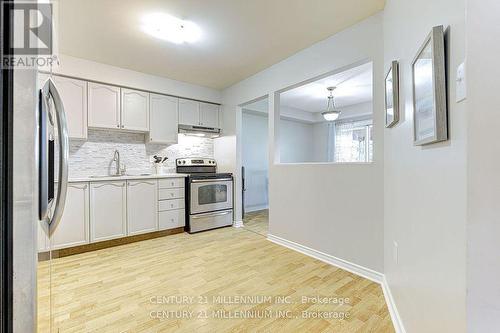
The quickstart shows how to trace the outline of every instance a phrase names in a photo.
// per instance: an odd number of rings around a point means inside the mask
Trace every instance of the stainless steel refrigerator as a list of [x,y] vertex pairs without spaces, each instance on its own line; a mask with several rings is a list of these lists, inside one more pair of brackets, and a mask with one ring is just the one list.
[[[64,108],[54,82],[50,79],[41,85],[37,79],[37,67],[20,69],[1,67],[1,99],[2,107],[1,134],[2,144],[0,170],[2,174],[1,191],[1,241],[0,246],[1,264],[1,332],[37,332],[37,267],[38,263],[37,238],[40,230],[50,236],[56,228],[63,211],[65,199],[67,182],[68,136]],[[2,60],[7,46],[12,44],[13,17],[2,11],[1,35],[2,39]]]

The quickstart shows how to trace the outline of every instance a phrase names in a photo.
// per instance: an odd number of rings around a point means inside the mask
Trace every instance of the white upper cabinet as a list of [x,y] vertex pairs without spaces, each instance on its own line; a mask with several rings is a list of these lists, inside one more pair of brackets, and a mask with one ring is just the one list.
[[57,76],[55,76],[54,79],[57,88],[61,96],[66,114],[68,127],[69,137],[80,139],[87,139],[87,82],[85,81],[74,79]]
[[90,82],[88,84],[88,126],[90,127],[116,129],[121,127],[120,118],[120,88],[118,87]]
[[95,242],[124,237],[127,235],[126,225],[127,221],[126,216],[126,181],[110,181],[108,182],[101,182],[91,183],[90,194],[90,238],[91,242]]
[[154,94],[150,93],[150,125],[149,134],[147,141],[151,143],[162,143],[166,144],[171,143],[177,143],[178,133],[178,110],[179,100],[178,98]]
[[129,130],[149,132],[149,93],[141,91],[122,88],[121,91],[121,128]]
[[199,106],[199,102],[188,100],[183,99],[179,99],[179,124],[185,125],[200,126]]
[[[63,77],[54,75],[53,79],[60,94],[67,118],[68,132],[70,138],[83,139],[87,139],[87,81]],[[49,76],[48,74],[39,73],[39,87],[40,89]]]
[[219,106],[214,104],[204,103],[200,103],[199,109],[200,117],[200,125],[204,127],[219,128]]
[[157,180],[131,180],[127,182],[127,225],[128,235],[134,235],[144,233],[158,231],[157,197],[158,193],[157,184]]
[[66,201],[63,215],[60,222],[52,235],[52,249],[57,249],[81,245],[89,243],[89,185],[86,183],[70,183],[68,186]]

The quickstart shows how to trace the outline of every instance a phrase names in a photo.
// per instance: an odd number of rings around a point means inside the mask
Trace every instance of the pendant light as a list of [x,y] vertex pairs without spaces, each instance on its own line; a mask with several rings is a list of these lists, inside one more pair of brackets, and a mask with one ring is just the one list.
[[328,97],[327,111],[321,113],[326,121],[334,121],[340,116],[341,112],[341,111],[336,109],[334,101],[333,92],[336,88],[337,87],[328,87],[327,90],[331,93]]

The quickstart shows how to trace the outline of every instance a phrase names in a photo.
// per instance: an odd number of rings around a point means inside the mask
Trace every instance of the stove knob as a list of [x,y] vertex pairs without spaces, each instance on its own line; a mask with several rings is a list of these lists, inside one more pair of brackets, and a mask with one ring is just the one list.
[[185,161],[181,162],[184,164],[187,162]]

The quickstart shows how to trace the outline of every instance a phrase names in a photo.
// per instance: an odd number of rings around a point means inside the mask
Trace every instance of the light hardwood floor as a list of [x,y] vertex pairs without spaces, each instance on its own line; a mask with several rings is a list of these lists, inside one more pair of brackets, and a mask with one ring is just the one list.
[[259,211],[249,212],[245,214],[245,217],[243,223],[244,227],[249,230],[257,233],[267,237],[268,232],[269,228],[269,214],[268,210],[261,210]]
[[[49,300],[52,304],[54,323],[52,332],[139,332],[394,332],[380,285],[273,243],[256,233],[230,227],[193,235],[179,234],[57,259],[39,264],[39,332],[47,332],[49,328]],[[322,305],[303,300],[303,296],[329,297],[330,304]],[[194,299],[177,300],[172,304],[166,304],[170,296],[188,296]],[[316,316],[320,315],[334,317],[330,318],[304,319],[303,316]],[[164,318],[173,315],[170,311],[194,311],[176,314],[176,318]],[[251,317],[244,319],[227,319],[237,315]],[[50,280],[52,280],[52,297],[48,297]],[[237,302],[236,296],[253,298]],[[342,316],[348,318],[344,320],[335,319]],[[218,296],[233,297],[223,299]]]

